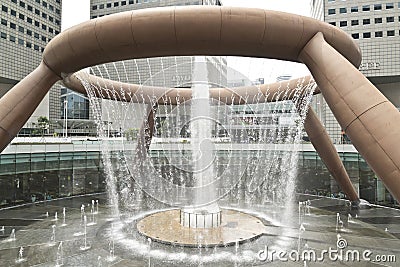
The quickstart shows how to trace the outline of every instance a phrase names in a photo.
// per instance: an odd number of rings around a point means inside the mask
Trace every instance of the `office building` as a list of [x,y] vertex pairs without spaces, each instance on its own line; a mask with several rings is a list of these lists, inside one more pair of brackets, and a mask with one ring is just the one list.
[[[0,97],[31,72],[38,66],[42,58],[42,53],[47,43],[61,31],[61,0],[3,0],[0,4],[1,7],[0,16],[1,21],[0,26]],[[59,118],[60,114],[59,93],[58,85],[53,87],[28,121],[21,133],[29,134],[40,116],[44,116],[52,120]]]

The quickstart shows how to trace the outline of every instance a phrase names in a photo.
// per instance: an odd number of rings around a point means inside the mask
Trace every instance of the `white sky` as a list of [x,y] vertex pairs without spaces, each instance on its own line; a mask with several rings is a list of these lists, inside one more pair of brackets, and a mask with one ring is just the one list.
[[[253,80],[257,78],[264,78],[266,82],[274,82],[277,76],[288,74],[297,77],[308,75],[309,73],[306,67],[301,64],[274,60],[264,59],[229,57],[228,62],[229,66],[235,69],[243,74]],[[265,9],[281,11],[309,16],[310,12],[310,0],[222,0],[223,5],[228,6],[235,6],[261,8]],[[62,3],[62,30],[66,29],[74,25],[90,19],[90,0],[64,0]]]

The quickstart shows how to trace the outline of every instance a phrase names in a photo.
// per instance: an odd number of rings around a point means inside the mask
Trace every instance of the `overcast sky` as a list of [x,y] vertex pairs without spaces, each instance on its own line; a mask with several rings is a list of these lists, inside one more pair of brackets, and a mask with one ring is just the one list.
[[[229,57],[228,62],[229,66],[237,70],[252,80],[259,78],[265,78],[266,81],[271,82],[275,81],[276,77],[282,75],[291,75],[294,77],[299,77],[308,74],[308,70],[302,64],[287,62],[273,60],[240,58],[233,58]],[[222,0],[223,5],[230,6],[235,6],[261,8],[286,12],[309,16],[310,12],[310,0]],[[90,19],[90,0],[64,0],[62,3],[62,30],[66,29],[74,25]]]

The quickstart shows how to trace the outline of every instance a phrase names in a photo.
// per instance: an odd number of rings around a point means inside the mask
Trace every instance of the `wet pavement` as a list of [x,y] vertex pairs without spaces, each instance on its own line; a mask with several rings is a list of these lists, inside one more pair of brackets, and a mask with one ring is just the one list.
[[[192,248],[164,244],[148,239],[137,232],[136,224],[144,217],[159,211],[155,210],[146,211],[133,209],[117,218],[108,204],[104,194],[100,194],[38,203],[0,210],[0,260],[0,266],[54,266],[58,265],[67,266],[400,266],[400,242],[399,238],[400,228],[400,211],[393,209],[376,206],[365,206],[359,209],[351,209],[345,201],[336,199],[303,197],[301,201],[310,200],[307,205],[294,206],[289,211],[275,203],[249,203],[239,204],[220,203],[227,208],[247,213],[260,219],[265,226],[265,233],[258,238],[242,244],[224,247]],[[316,253],[316,259],[304,260],[287,260],[289,252],[301,252],[307,251]],[[335,249],[344,253],[341,259],[330,259],[326,253],[322,258],[323,250]],[[84,228],[81,211],[81,204],[84,204],[87,218],[87,246],[84,247]],[[360,261],[345,259],[348,251],[361,255]],[[96,207],[91,211],[92,200],[99,200],[99,211],[96,215]],[[285,261],[277,257],[279,251],[287,252]],[[15,240],[8,239],[13,228],[15,231]],[[373,253],[366,259],[361,257],[365,251]],[[65,206],[66,211],[65,226],[62,211]],[[285,212],[289,212],[284,221],[280,219]],[[377,261],[376,256],[384,257],[385,261]],[[170,226],[166,225],[164,231],[171,231]],[[54,220],[56,211],[58,219]],[[262,253],[267,247],[267,253]],[[53,224],[55,231],[53,237]],[[4,225],[4,233],[1,230]]]

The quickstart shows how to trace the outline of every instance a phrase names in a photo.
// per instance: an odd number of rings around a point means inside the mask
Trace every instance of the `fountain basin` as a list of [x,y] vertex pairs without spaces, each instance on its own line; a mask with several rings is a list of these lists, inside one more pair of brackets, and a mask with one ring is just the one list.
[[207,228],[192,228],[186,227],[181,224],[181,210],[177,209],[158,212],[145,217],[137,223],[137,228],[139,233],[155,241],[162,243],[190,247],[205,247],[226,246],[238,244],[255,239],[261,236],[265,233],[265,227],[262,221],[256,217],[239,211],[227,209],[221,209],[219,217],[221,221],[219,227]]

